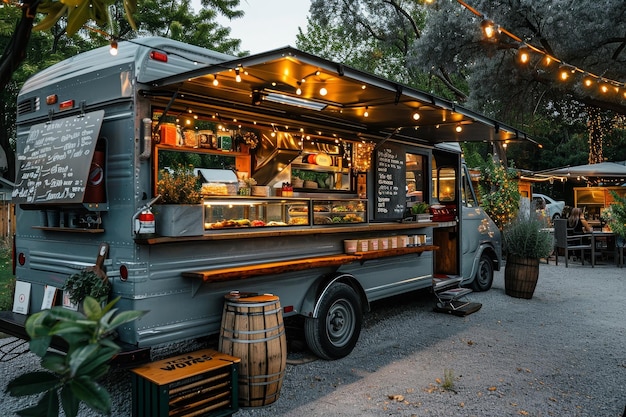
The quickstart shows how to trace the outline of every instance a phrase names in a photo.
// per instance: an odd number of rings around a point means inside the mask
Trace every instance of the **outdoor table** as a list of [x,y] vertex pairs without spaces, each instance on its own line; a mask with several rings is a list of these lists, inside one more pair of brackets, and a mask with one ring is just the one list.
[[[607,252],[613,252],[615,263],[618,267],[623,267],[623,248],[619,248],[616,244],[616,236],[613,232],[609,231],[592,231],[592,243],[596,249],[596,253]],[[602,247],[599,248],[597,244],[601,242],[606,242],[606,248]]]

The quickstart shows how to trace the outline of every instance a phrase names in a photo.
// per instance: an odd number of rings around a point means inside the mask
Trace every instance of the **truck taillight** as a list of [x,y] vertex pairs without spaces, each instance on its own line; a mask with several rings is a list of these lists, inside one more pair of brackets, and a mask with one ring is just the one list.
[[128,278],[128,270],[126,266],[125,265],[121,265],[119,269],[120,274],[120,278],[122,281],[126,281]]
[[72,109],[74,106],[74,100],[67,100],[65,101],[60,103],[59,106],[59,110],[63,110]]
[[18,257],[17,258],[18,262],[20,266],[24,266],[26,262],[26,257],[24,253],[19,253]]
[[166,53],[157,51],[151,51],[150,54],[150,58],[156,61],[165,62],[169,61],[168,60],[168,56]]

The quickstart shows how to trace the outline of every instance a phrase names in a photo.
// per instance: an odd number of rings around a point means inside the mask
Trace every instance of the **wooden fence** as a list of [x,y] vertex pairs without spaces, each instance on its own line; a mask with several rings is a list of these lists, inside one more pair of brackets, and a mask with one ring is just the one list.
[[15,214],[14,205],[9,201],[0,201],[0,239],[5,239],[14,235],[15,231]]

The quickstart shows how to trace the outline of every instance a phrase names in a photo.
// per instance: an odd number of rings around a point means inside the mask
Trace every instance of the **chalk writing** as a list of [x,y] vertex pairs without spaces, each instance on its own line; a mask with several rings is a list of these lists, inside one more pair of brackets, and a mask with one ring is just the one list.
[[25,140],[18,139],[17,148],[17,156],[18,170],[15,187],[12,196],[15,203],[71,203],[82,202],[85,191],[89,169],[105,111],[100,110],[82,115],[78,115],[34,125],[30,129],[28,136]]

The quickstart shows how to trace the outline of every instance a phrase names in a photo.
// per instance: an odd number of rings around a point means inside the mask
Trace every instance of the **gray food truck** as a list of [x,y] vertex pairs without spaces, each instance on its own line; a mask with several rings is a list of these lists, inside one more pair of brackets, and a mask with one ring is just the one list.
[[[118,56],[111,56],[107,47],[80,54],[38,73],[26,82],[18,97],[16,185],[13,196],[17,218],[14,263],[22,304],[0,314],[0,331],[27,339],[23,326],[27,316],[52,304],[73,307],[61,290],[68,277],[94,264],[101,243],[109,245],[103,267],[112,285],[111,298],[120,296],[118,308],[149,311],[144,317],[119,329],[118,340],[135,360],[148,357],[152,346],[219,334],[225,295],[234,292],[278,295],[284,317],[300,323],[311,351],[328,360],[348,356],[358,340],[364,312],[374,300],[433,286],[433,280],[451,278],[477,290],[488,290],[501,263],[500,231],[478,205],[467,170],[463,165],[459,142],[526,140],[521,132],[430,94],[289,47],[239,58],[155,36],[120,43]],[[203,197],[201,204],[189,206],[159,204],[157,182],[182,164],[198,175]],[[413,214],[410,207],[424,202],[430,206],[425,215]]]

